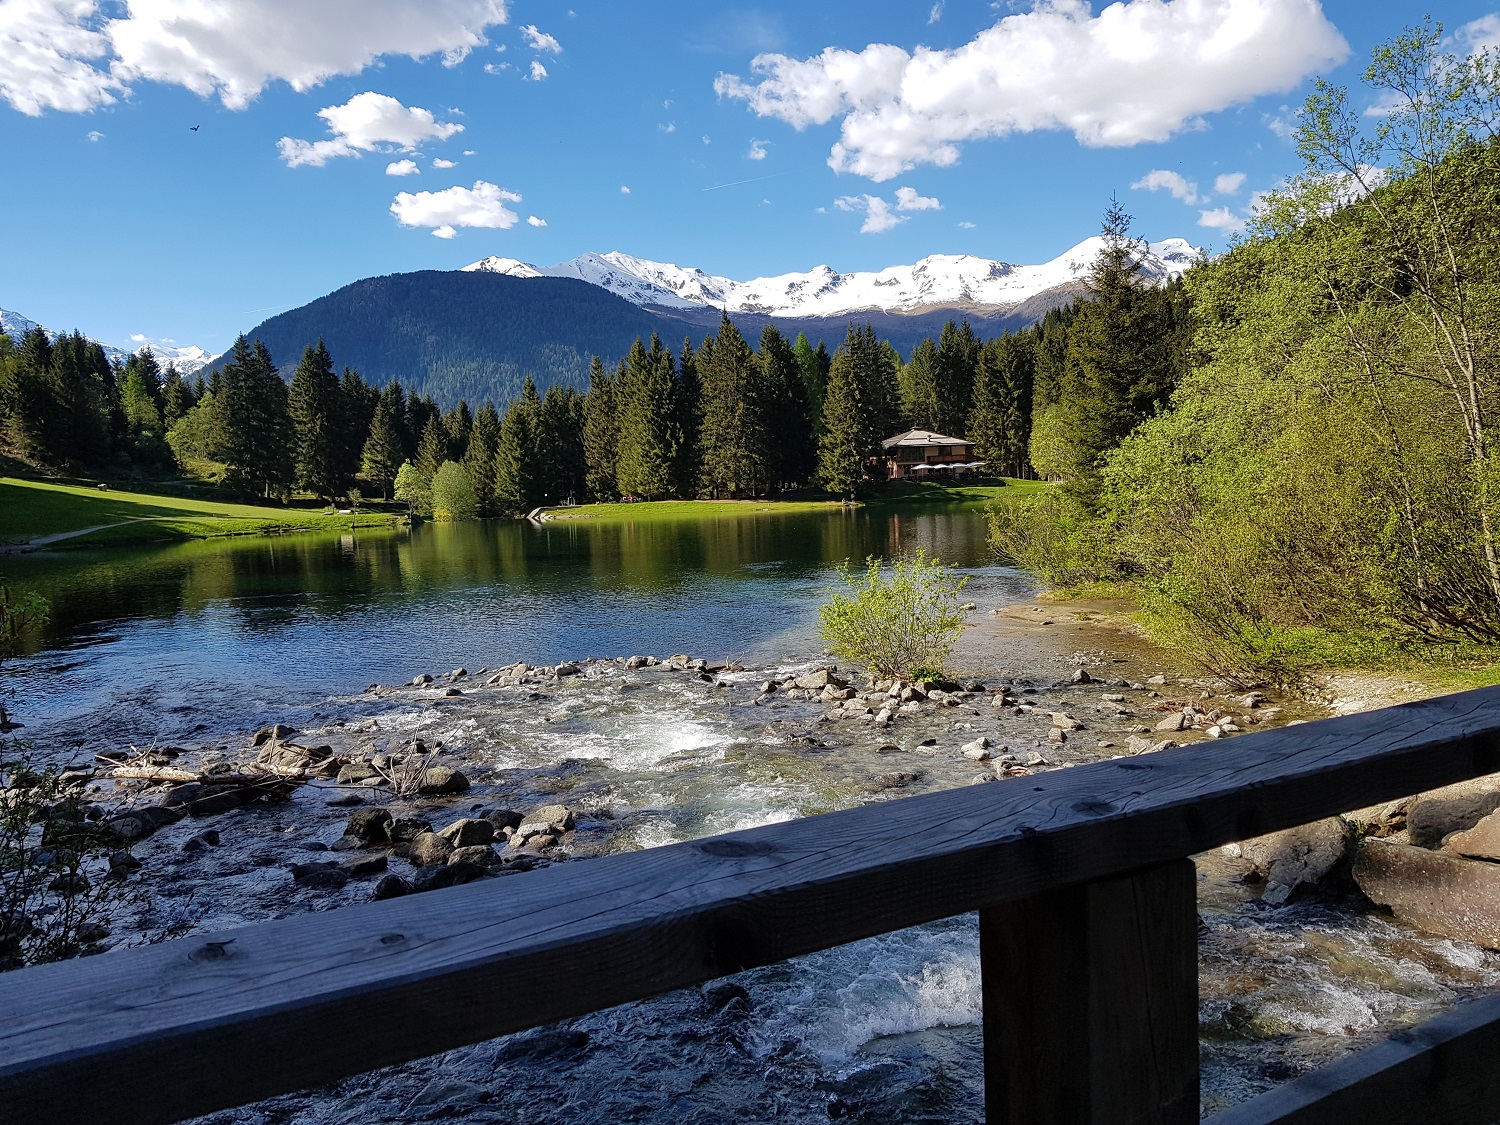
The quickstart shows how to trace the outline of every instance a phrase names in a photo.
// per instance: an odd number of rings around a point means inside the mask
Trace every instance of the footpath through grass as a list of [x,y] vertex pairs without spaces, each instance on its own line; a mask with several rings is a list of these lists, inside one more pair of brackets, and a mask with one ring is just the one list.
[[[767,499],[753,500],[676,500],[621,503],[596,503],[567,508],[551,508],[545,513],[548,520],[578,520],[659,522],[767,515],[790,515],[841,510],[841,502],[836,499]],[[1045,489],[1048,485],[1039,481],[1008,480],[1003,484],[942,484],[934,482],[898,482],[885,486],[881,493],[862,502],[871,506],[908,505],[979,504],[1009,496],[1028,495]]]
[[0,545],[23,545],[54,536],[58,543],[75,546],[202,538],[228,535],[391,525],[396,517],[384,513],[330,514],[323,510],[267,507],[214,500],[191,499],[95,487],[0,477]]

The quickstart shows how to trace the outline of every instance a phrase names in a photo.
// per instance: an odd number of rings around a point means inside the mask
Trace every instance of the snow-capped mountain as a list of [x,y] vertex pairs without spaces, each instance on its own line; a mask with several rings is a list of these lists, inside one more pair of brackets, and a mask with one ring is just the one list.
[[[932,255],[910,266],[895,266],[876,272],[840,273],[823,264],[811,270],[740,282],[692,268],[638,258],[617,251],[604,254],[589,253],[544,269],[510,258],[488,257],[464,267],[465,271],[493,272],[518,277],[574,277],[601,287],[641,307],[674,310],[712,308],[786,318],[827,317],[872,310],[906,313],[942,308],[1005,309],[1052,289],[1077,284],[1087,273],[1103,242],[1095,235],[1053,260],[1039,265],[1017,265],[966,255]],[[1180,275],[1197,259],[1200,251],[1184,239],[1172,238],[1150,244],[1140,261],[1143,276],[1158,284]]]
[[[170,363],[175,365],[181,374],[190,375],[211,364],[218,356],[196,345],[178,346],[163,342],[145,341],[137,347],[127,350],[99,342],[110,363],[126,361],[131,354],[149,346],[162,370]],[[0,329],[16,341],[26,333],[41,326],[16,312],[0,309]],[[45,329],[54,338],[58,334],[51,329]],[[144,341],[144,337],[131,337],[136,341]]]

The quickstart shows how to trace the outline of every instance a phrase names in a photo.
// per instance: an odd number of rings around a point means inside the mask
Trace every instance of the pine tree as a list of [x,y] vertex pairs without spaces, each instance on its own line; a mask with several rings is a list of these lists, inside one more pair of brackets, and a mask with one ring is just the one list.
[[618,376],[609,376],[597,354],[591,362],[589,389],[584,401],[584,423],[583,440],[585,460],[587,493],[593,500],[606,500],[616,496],[616,469],[618,445]]
[[904,428],[939,430],[936,374],[938,349],[936,343],[929,337],[920,341],[914,350],[910,362],[903,367],[900,378]]
[[344,459],[340,444],[340,387],[329,352],[321,338],[315,347],[307,347],[294,373],[288,394],[289,408],[294,437],[295,483],[297,487],[327,501],[342,493],[346,485],[340,467]]
[[978,360],[979,345],[967,320],[957,327],[950,319],[944,324],[933,358],[933,403],[935,410],[932,428],[946,435],[961,436],[971,409],[974,382]]
[[1005,335],[989,341],[982,347],[976,375],[972,407],[966,435],[974,442],[977,455],[995,474],[1021,478],[1031,475],[1027,454],[1029,443],[1035,358],[1033,333]]
[[583,398],[571,388],[554,385],[548,389],[538,408],[535,441],[537,470],[536,484],[541,503],[558,504],[578,497],[586,486],[586,471],[583,444]]
[[457,406],[442,416],[443,427],[446,434],[450,459],[461,462],[466,453],[473,421],[471,411],[466,401],[461,398]]
[[765,420],[756,406],[761,369],[758,360],[726,313],[722,315],[719,333],[698,354],[698,368],[702,384],[702,427],[700,432],[703,483],[707,490],[735,495],[756,495],[764,491],[770,480],[770,461]]
[[792,349],[804,383],[805,397],[815,430],[821,426],[822,409],[828,374],[827,353],[821,342],[817,351],[812,348],[805,334],[799,332]]
[[293,429],[288,406],[287,386],[278,375],[268,352],[258,340],[252,348],[241,335],[231,350],[231,357],[221,370],[221,390],[213,398],[218,416],[218,454],[225,467],[225,483],[244,494],[281,499],[289,493],[293,477]]
[[164,425],[168,430],[186,415],[196,404],[197,398],[192,387],[187,384],[174,364],[168,364],[163,383],[162,402]]
[[768,440],[771,478],[785,486],[797,485],[811,479],[816,467],[812,425],[806,397],[806,389],[793,348],[775,326],[768,324],[763,328],[758,356],[761,367],[761,385],[757,405]]
[[673,390],[673,408],[678,439],[671,472],[674,495],[682,498],[693,498],[697,493],[701,455],[701,381],[691,340],[685,337],[678,360]]
[[496,506],[501,512],[526,513],[537,505],[537,489],[535,479],[536,428],[539,402],[533,381],[528,376],[521,396],[509,404],[501,420],[495,463],[494,497]]
[[378,401],[362,453],[361,463],[363,475],[379,489],[383,498],[387,497],[405,457],[403,444],[387,399],[383,397]]
[[482,518],[496,515],[494,490],[495,486],[496,460],[501,426],[500,418],[493,404],[487,402],[475,414],[463,463],[475,490],[478,513]]
[[832,360],[824,402],[822,433],[819,443],[819,478],[824,488],[840,496],[853,496],[866,481],[869,445],[867,409],[861,394],[862,388],[858,370],[862,341],[851,324],[845,345],[838,350]]
[[120,398],[121,408],[131,437],[147,433],[160,437],[165,433],[156,385],[159,376],[156,363],[150,349],[146,348],[126,360],[120,385]]
[[364,447],[369,438],[380,393],[362,379],[358,372],[346,366],[339,381],[338,408],[336,412],[337,449],[337,466],[342,488],[348,488],[362,469]]
[[430,483],[443,461],[448,460],[447,434],[440,417],[434,414],[429,416],[421,435],[414,465],[424,482]]
[[637,339],[626,359],[620,393],[621,403],[615,485],[621,494],[655,500],[672,492],[674,456],[679,442],[673,405],[675,367],[671,353],[664,348],[658,336],[653,334],[649,351]]

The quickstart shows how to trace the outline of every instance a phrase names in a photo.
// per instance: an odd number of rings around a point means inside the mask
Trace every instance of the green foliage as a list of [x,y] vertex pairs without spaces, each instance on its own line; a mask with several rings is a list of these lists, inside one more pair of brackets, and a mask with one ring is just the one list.
[[673,399],[676,374],[673,355],[663,347],[659,337],[653,334],[649,350],[637,339],[621,369],[619,426],[615,486],[619,494],[636,496],[647,500],[665,497],[672,493],[674,461],[682,436]]
[[444,461],[434,476],[430,490],[432,514],[436,520],[464,521],[476,518],[479,513],[479,499],[473,484],[463,465],[452,461]]
[[432,513],[432,499],[430,483],[412,462],[406,460],[400,467],[395,478],[393,495],[396,500],[406,503],[411,515],[426,516]]
[[1045,494],[1003,498],[987,509],[990,545],[1001,560],[1036,574],[1051,586],[1064,588],[1124,577],[1122,562],[1109,537],[1109,529],[1082,507],[1074,498],[1051,487]]
[[819,632],[833,653],[862,667],[875,677],[938,677],[965,622],[957,599],[967,582],[920,549],[912,556],[899,559],[887,570],[878,559],[871,558],[862,579],[845,563],[842,574],[850,593],[834,592],[819,611]]
[[305,350],[292,378],[288,394],[288,404],[294,439],[294,474],[297,487],[329,502],[344,491],[346,483],[342,469],[344,458],[339,432],[340,388],[331,356],[320,339],[318,344]]

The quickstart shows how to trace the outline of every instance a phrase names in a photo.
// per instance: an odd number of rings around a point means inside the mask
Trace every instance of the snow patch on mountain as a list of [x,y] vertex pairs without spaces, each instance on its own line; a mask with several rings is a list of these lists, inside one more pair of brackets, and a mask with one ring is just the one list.
[[[163,371],[169,363],[174,364],[182,375],[191,375],[215,361],[219,356],[196,345],[178,346],[167,342],[151,341],[143,336],[131,337],[140,345],[128,350],[99,342],[110,363],[124,363],[130,355],[149,347]],[[0,330],[16,341],[28,332],[42,326],[18,313],[0,308]],[[54,330],[43,328],[54,340],[58,334]]]
[[[890,267],[876,272],[840,273],[823,264],[808,271],[740,282],[692,268],[638,258],[616,251],[604,254],[588,253],[551,267],[540,268],[511,258],[489,257],[462,268],[466,271],[498,273],[518,277],[573,277],[601,287],[637,305],[670,309],[711,308],[784,317],[825,317],[865,311],[910,312],[943,307],[1001,309],[1013,307],[1042,292],[1078,283],[1088,272],[1104,241],[1095,235],[1051,261],[1037,265],[1018,265],[967,255],[931,255],[912,265]],[[1139,259],[1141,274],[1156,285],[1179,276],[1197,260],[1201,251],[1182,238],[1172,238],[1148,244]]]

